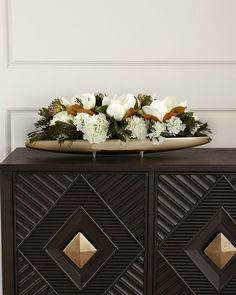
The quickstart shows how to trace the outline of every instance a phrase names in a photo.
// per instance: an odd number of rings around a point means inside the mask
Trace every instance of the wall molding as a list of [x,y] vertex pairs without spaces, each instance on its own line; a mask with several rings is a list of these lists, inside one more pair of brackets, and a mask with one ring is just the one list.
[[[114,69],[125,68],[123,69],[144,68],[164,69],[175,68],[179,68],[183,69],[190,68],[220,68],[235,68],[236,64],[236,60],[198,60],[187,61],[179,60],[174,60],[168,61],[160,60],[144,61],[146,60],[128,61],[107,61],[93,61],[89,60],[85,61],[73,60],[74,61],[60,60],[40,60],[42,61],[30,60],[25,61],[23,60],[13,60],[10,53],[8,53],[8,69],[27,68],[62,68],[83,69],[100,68],[102,69],[107,68]],[[10,48],[10,46],[7,47]]]
[[5,49],[6,50],[5,59],[6,67],[10,69],[25,68],[74,68],[78,69],[95,68],[125,68],[129,69],[136,68],[151,68],[164,69],[180,67],[183,68],[192,68],[204,67],[208,68],[215,67],[236,67],[236,60],[178,60],[134,60],[136,61],[128,60],[119,60],[121,61],[113,60],[52,60],[18,60],[14,59],[12,51],[13,44],[12,27],[12,16],[11,12],[12,0],[2,0],[5,13],[5,25],[4,23],[5,31],[5,40],[6,44]]
[[[23,108],[19,108],[7,109],[5,112],[5,137],[6,149],[6,153],[7,155],[11,152],[12,148],[12,118],[14,113],[17,114],[21,114],[26,113],[30,114],[31,113],[37,115],[38,111],[38,109],[32,108],[25,108],[21,107]],[[32,128],[33,130],[33,125]]]
[[10,55],[9,57],[10,51],[10,40],[9,21],[9,11],[8,0],[0,0],[0,8],[1,16],[0,20],[1,26],[1,39],[3,43],[2,46],[2,50],[3,66],[4,68],[8,68],[10,61]]

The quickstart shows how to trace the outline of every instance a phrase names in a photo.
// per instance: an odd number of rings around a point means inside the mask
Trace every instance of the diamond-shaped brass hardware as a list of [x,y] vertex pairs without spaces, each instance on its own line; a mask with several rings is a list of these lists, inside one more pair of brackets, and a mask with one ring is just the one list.
[[65,248],[63,251],[70,259],[73,263],[77,265],[80,269],[94,256],[97,251],[96,249],[87,239],[80,231],[70,242]]
[[223,269],[225,266],[232,258],[236,253],[236,249],[228,239],[221,233],[219,233],[207,247],[204,251],[204,252],[219,269]]

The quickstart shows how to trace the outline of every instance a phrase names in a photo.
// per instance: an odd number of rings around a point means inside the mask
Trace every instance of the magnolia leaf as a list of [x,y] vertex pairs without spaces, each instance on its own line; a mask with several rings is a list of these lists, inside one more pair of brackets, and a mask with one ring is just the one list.
[[82,106],[78,105],[79,104],[75,104],[70,106],[67,108],[67,113],[71,115],[76,116],[77,113],[86,113],[90,115],[93,115],[94,113],[94,111],[86,109],[83,109]]
[[88,109],[80,109],[79,108],[78,113],[86,113],[92,116],[93,115],[96,113],[92,110]]
[[161,124],[161,122],[158,118],[154,116],[149,114],[145,114],[143,117],[144,119],[151,120],[156,122],[160,122]]
[[166,113],[163,119],[163,121],[164,121],[168,120],[174,116],[178,116],[180,114],[184,113],[185,109],[185,107],[180,106],[176,106],[178,107],[173,108],[170,112]]
[[67,109],[67,113],[74,116],[78,113],[79,109],[83,109],[81,108],[83,107],[77,104],[76,104],[69,106]]
[[125,118],[126,118],[130,117],[134,115],[139,111],[133,108],[130,108],[127,112]]
[[108,107],[108,105],[104,105],[102,106],[102,105],[97,107],[96,106],[95,111],[99,113],[103,113],[106,114],[106,111]]

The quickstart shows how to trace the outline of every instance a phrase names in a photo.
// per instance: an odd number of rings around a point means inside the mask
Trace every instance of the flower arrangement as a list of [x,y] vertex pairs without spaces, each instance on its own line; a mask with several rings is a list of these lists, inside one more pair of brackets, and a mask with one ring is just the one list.
[[180,103],[173,97],[167,97],[162,100],[155,99],[150,95],[144,95],[140,94],[136,96],[131,94],[110,98],[104,94],[85,93],[87,94],[75,95],[70,102],[64,98],[54,99],[48,107],[39,110],[40,119],[35,124],[36,130],[28,134],[28,138],[31,143],[40,140],[57,140],[60,144],[66,140],[72,141],[77,140],[86,140],[90,143],[101,143],[111,139],[118,139],[125,141],[132,139],[144,140],[149,139],[154,145],[162,143],[165,138],[178,137],[195,137],[206,136],[211,132],[207,123],[202,123],[187,107],[186,101]]

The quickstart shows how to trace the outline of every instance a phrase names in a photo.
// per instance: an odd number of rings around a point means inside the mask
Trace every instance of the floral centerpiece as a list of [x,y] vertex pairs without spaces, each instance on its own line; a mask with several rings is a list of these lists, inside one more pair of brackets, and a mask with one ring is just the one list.
[[69,101],[64,98],[54,99],[49,106],[39,110],[40,119],[35,124],[36,130],[28,134],[28,141],[29,145],[39,141],[56,141],[61,144],[67,141],[86,141],[90,144],[99,144],[107,142],[110,140],[119,140],[123,142],[128,142],[135,139],[137,141],[148,141],[154,146],[162,144],[167,138],[186,138],[207,137],[210,131],[207,123],[203,123],[196,117],[194,113],[187,108],[187,101],[179,102],[173,97],[167,97],[162,100],[155,99],[150,95],[144,95],[140,94],[136,96],[131,94],[110,98],[104,94],[85,93],[87,94],[76,95]]

